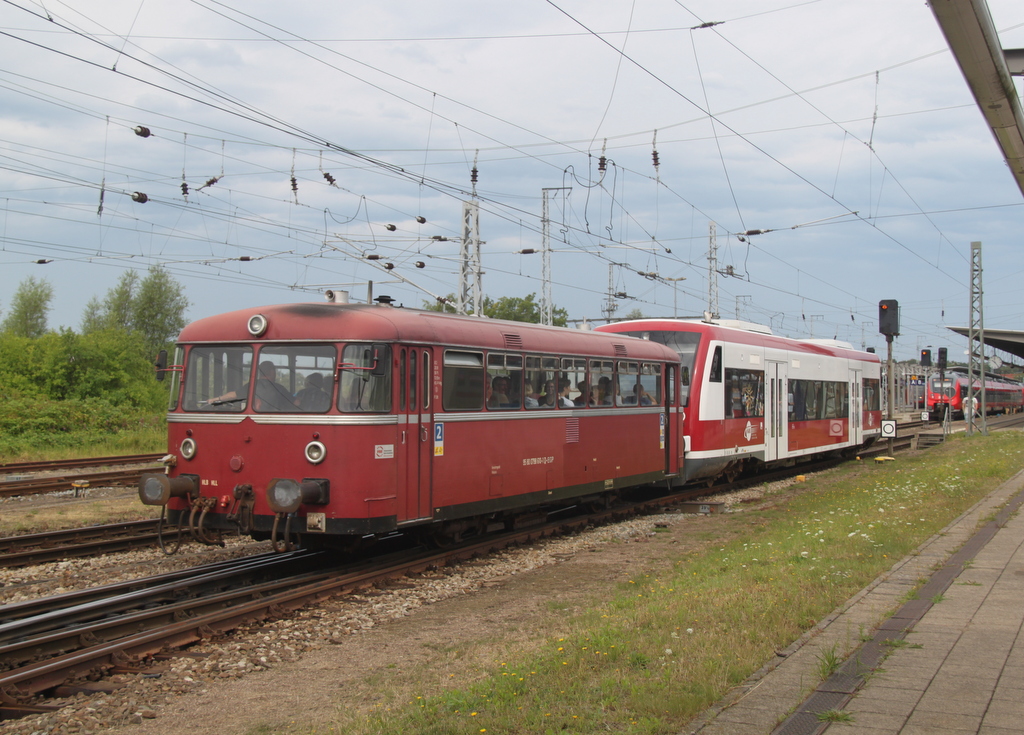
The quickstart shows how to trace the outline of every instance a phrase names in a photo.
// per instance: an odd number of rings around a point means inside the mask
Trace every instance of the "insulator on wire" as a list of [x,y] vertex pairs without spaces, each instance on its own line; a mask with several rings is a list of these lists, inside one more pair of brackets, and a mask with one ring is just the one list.
[[297,193],[298,189],[298,187],[297,180],[295,176],[291,176],[290,179],[291,184],[291,188],[293,192]]
[[598,170],[603,173],[607,171],[607,160],[606,156],[602,155],[599,159],[598,166]]
[[418,268],[425,268],[425,263],[422,261],[416,261],[415,263],[415,267]]
[[336,187],[336,180],[331,174],[327,172],[323,172],[323,176],[326,181],[331,185]]
[[415,218],[417,222],[421,224],[425,224],[427,220],[426,219],[425,217],[421,216],[416,216]]
[[186,182],[182,182],[180,186],[183,196],[187,197],[189,193],[189,188],[187,183]]
[[478,170],[475,164],[471,171],[471,183],[474,184],[478,183]]
[[387,230],[392,232],[396,231],[397,227],[393,224],[387,224],[385,227]]
[[253,260],[252,256],[241,256],[237,259],[242,262],[249,262]]
[[132,200],[138,203],[144,203],[148,202],[149,197],[145,193],[139,192],[134,192],[131,196]]
[[655,148],[652,152],[653,167],[658,168],[660,164],[658,151]]
[[379,260],[381,256],[378,254],[367,254],[365,259],[372,260]]
[[133,129],[136,135],[143,138],[148,138],[151,134],[151,130],[147,127],[139,125],[141,126],[137,126]]
[[53,261],[50,259],[43,258],[35,261],[33,261],[37,264],[47,264]]
[[388,262],[384,264],[384,268],[388,270],[392,270],[395,266],[394,263]]

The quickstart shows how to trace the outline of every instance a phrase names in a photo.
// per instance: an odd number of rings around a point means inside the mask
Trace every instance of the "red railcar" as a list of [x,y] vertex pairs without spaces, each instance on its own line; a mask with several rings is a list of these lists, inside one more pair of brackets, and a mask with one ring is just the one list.
[[647,319],[621,322],[598,327],[597,331],[612,332],[664,344],[674,349],[680,357],[682,384],[680,395],[685,453],[684,480],[713,479],[761,466],[784,465],[824,453],[854,451],[881,436],[880,363],[875,354],[854,350],[851,345],[833,340],[794,340],[773,335],[768,327],[724,320]]
[[506,522],[526,510],[600,500],[622,488],[680,478],[682,440],[677,431],[678,355],[664,345],[613,335],[375,305],[309,303],[242,310],[196,321],[180,333],[172,374],[172,400],[168,416],[170,453],[166,474],[145,475],[139,486],[144,503],[166,506],[170,519],[185,521],[199,540],[215,541],[222,530],[237,528],[258,538],[272,536],[279,548],[298,535],[307,546],[409,530],[450,541]]
[[[927,409],[932,419],[941,419],[946,411],[951,412],[951,417],[964,418],[964,403],[968,395],[969,377],[965,370],[946,370],[944,376],[934,376],[928,380],[927,401]],[[1020,411],[1024,404],[1024,386],[1017,381],[987,373],[984,378],[986,410],[989,413],[1010,413]],[[973,381],[974,394],[980,403],[982,382],[976,376]]]

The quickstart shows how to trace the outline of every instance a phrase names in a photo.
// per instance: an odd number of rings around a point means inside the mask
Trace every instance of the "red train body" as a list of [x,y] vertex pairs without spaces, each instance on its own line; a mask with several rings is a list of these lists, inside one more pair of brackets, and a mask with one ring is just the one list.
[[[949,410],[951,417],[960,418],[964,417],[964,402],[968,395],[969,378],[966,372],[955,370],[947,370],[941,378],[937,374],[928,380],[926,399],[929,415],[934,419],[941,419],[945,412]],[[1010,413],[1020,411],[1024,405],[1024,386],[1018,382],[990,374],[985,375],[986,409],[988,413]],[[975,394],[980,402],[981,380],[975,376],[973,383]]]
[[729,476],[752,467],[790,464],[812,455],[853,450],[880,437],[881,418],[880,361],[874,354],[854,350],[852,346],[832,340],[795,340],[775,336],[765,327],[736,322],[665,319],[649,319],[608,324],[596,330],[637,337],[671,346],[680,357],[682,430],[685,446],[684,481]]
[[326,538],[376,536],[412,529],[449,541],[506,522],[525,510],[596,500],[617,489],[679,478],[682,450],[676,426],[677,356],[663,345],[612,335],[374,305],[320,304],[277,306],[234,312],[197,321],[181,331],[168,422],[171,465],[165,475],[147,475],[139,485],[142,502],[166,506],[172,519],[186,519],[199,540],[215,541],[218,530],[237,526],[256,537],[295,538],[313,546]]

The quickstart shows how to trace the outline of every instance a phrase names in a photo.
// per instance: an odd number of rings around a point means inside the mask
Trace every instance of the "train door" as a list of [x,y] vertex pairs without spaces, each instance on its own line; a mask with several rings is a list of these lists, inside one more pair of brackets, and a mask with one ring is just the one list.
[[773,461],[786,456],[788,448],[788,410],[789,404],[788,391],[787,362],[766,359],[766,393],[764,423],[765,441],[765,462]]
[[402,348],[399,355],[400,389],[399,414],[405,421],[402,446],[405,462],[404,486],[405,490],[404,517],[406,521],[431,517],[432,498],[431,493],[431,467],[433,452],[433,429],[431,391],[432,351],[428,348]]
[[863,441],[863,416],[862,371],[858,369],[851,369],[849,377],[849,394],[850,398],[849,411],[849,441],[854,445],[860,445]]

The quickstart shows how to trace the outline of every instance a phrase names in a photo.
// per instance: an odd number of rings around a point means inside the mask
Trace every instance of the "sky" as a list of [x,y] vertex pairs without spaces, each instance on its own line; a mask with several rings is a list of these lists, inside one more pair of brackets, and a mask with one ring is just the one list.
[[[984,325],[988,329],[1024,329],[1022,240],[1024,201],[928,7],[922,0],[619,0],[526,0],[514,3],[414,0],[289,3],[9,0],[0,4],[0,316],[25,278],[45,279],[55,290],[49,326],[79,329],[88,300],[103,297],[125,271],[162,266],[185,286],[189,319],[268,304],[323,300],[325,289],[348,291],[353,302],[386,294],[412,308],[459,291],[463,202],[478,202],[482,291],[491,298],[545,295],[543,245],[550,247],[550,297],[575,323],[599,324],[611,317],[717,314],[763,324],[788,337],[836,338],[885,353],[885,338],[878,334],[878,301],[895,298],[901,307],[901,333],[894,345],[898,360],[945,345],[955,361],[967,342],[945,328],[970,321],[970,242],[982,241]],[[1024,3],[988,0],[1004,48],[1024,48]]]

